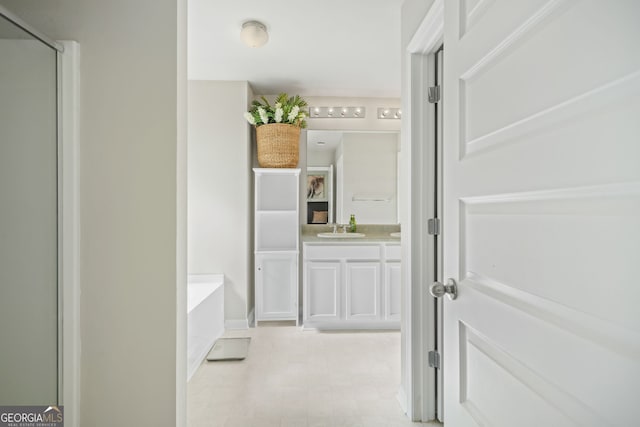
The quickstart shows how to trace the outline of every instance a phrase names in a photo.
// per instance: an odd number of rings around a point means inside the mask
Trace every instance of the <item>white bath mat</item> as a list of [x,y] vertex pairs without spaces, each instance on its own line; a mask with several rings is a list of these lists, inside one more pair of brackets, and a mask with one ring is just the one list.
[[250,341],[250,337],[240,337],[238,338],[221,338],[216,341],[206,358],[207,361],[219,361],[238,360],[242,360],[246,358],[248,354],[248,350]]

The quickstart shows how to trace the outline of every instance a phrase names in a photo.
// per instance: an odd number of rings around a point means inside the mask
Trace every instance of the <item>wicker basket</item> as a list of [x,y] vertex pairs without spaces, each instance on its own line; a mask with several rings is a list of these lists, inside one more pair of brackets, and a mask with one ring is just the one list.
[[299,149],[300,127],[288,124],[275,123],[271,124],[267,124],[256,127],[257,155],[260,167],[269,168],[294,168],[298,165],[299,155]]

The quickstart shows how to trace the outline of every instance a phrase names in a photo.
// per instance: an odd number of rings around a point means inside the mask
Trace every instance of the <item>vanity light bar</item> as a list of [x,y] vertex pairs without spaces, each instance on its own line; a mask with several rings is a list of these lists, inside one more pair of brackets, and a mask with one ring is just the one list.
[[377,117],[380,119],[401,119],[402,115],[402,112],[400,108],[399,108],[378,107],[377,112]]
[[366,108],[362,106],[352,106],[350,107],[309,107],[309,118],[364,118],[366,113]]

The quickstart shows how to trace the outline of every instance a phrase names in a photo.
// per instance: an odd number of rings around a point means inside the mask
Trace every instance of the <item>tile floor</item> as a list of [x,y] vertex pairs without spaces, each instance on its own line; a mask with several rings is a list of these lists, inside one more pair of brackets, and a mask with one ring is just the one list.
[[188,426],[193,427],[385,427],[428,425],[409,421],[402,412],[396,398],[400,376],[400,332],[323,332],[303,331],[293,326],[278,325],[253,328],[247,331],[231,331],[225,336],[251,336],[248,359],[238,362],[204,362],[188,384]]

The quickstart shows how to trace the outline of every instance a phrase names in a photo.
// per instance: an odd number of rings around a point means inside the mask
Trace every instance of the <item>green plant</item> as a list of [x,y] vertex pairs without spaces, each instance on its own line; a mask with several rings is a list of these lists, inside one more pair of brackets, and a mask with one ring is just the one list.
[[272,123],[278,123],[289,124],[303,128],[306,128],[307,106],[307,102],[298,95],[290,97],[285,93],[280,93],[272,106],[264,96],[261,97],[262,101],[254,100],[250,110],[243,115],[250,124],[257,126]]

